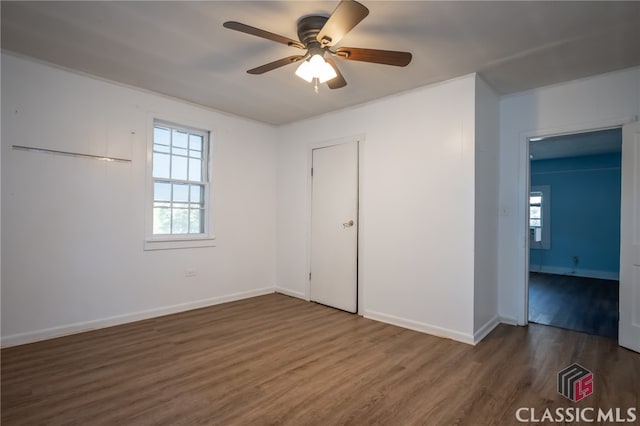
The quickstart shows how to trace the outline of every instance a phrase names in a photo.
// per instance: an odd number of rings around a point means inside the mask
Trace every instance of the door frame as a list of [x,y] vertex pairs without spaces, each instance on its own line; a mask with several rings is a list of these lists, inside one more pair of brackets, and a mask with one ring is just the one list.
[[529,277],[529,213],[530,171],[530,140],[540,137],[550,137],[589,132],[614,128],[620,128],[625,124],[637,121],[634,115],[621,118],[550,128],[543,128],[521,132],[519,136],[519,163],[517,217],[518,225],[517,246],[520,251],[520,277],[516,282],[517,300],[521,301],[517,309],[517,324],[523,326],[528,325],[529,303],[528,297]]
[[307,164],[306,219],[306,228],[305,232],[306,246],[306,260],[305,271],[307,272],[304,299],[310,302],[310,290],[311,282],[309,275],[311,268],[311,237],[312,189],[312,181],[311,170],[313,162],[313,150],[323,148],[355,142],[358,148],[357,165],[357,183],[358,197],[357,220],[357,254],[356,265],[357,269],[356,282],[356,289],[357,293],[356,304],[356,314],[362,315],[364,303],[363,275],[361,266],[363,233],[362,221],[363,201],[362,180],[363,172],[363,158],[365,137],[361,134],[334,139],[314,142],[307,145]]

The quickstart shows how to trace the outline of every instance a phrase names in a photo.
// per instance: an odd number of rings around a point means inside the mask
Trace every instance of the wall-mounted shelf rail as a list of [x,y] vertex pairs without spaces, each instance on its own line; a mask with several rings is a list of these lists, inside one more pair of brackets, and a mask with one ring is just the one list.
[[129,163],[133,160],[128,159],[113,157],[88,154],[57,150],[33,147],[22,146],[18,145],[13,145],[11,148],[24,151],[44,153],[49,154],[91,159],[102,161],[115,162],[122,162]]

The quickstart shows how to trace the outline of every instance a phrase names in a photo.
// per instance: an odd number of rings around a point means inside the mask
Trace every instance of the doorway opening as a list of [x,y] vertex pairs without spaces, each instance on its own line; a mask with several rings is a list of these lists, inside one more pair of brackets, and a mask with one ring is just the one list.
[[619,303],[621,174],[622,128],[610,129],[529,139],[529,207],[527,212],[529,230],[528,321],[618,339]]

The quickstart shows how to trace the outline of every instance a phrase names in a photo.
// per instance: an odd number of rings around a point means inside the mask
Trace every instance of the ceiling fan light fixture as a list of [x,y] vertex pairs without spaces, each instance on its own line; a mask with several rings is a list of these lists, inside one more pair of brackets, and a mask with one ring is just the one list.
[[313,84],[316,92],[320,83],[327,83],[328,89],[337,89],[345,87],[347,83],[333,57],[341,60],[356,61],[403,67],[409,64],[412,59],[412,53],[406,52],[352,47],[335,47],[337,43],[369,14],[369,9],[355,0],[341,0],[330,16],[320,14],[306,15],[301,17],[296,24],[299,41],[235,21],[224,22],[223,26],[229,29],[304,50],[304,54],[293,55],[247,70],[248,74],[257,75],[262,74],[293,63],[299,63],[295,74],[306,81]]
[[318,79],[319,83],[323,83],[336,77],[338,75],[331,65],[326,62],[320,54],[314,54],[309,60],[303,61],[301,65],[297,69],[295,73],[297,76],[308,82],[312,82],[314,78]]

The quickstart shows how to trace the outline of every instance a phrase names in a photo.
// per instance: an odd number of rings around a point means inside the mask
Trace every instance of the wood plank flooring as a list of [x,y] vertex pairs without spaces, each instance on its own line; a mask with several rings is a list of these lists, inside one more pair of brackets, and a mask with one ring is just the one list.
[[[277,294],[273,294],[197,310],[1,350],[1,425],[250,425],[275,424],[298,425],[491,425],[516,425],[515,409],[528,406],[540,411],[560,407],[639,407],[640,354],[619,348],[614,340],[538,325],[519,327],[501,325],[476,347],[384,324],[322,306]],[[577,361],[594,373],[595,393],[576,404],[556,393],[556,372]]]
[[618,335],[619,306],[619,282],[615,281],[566,275],[545,274],[532,272],[529,276],[529,321],[617,339]]

